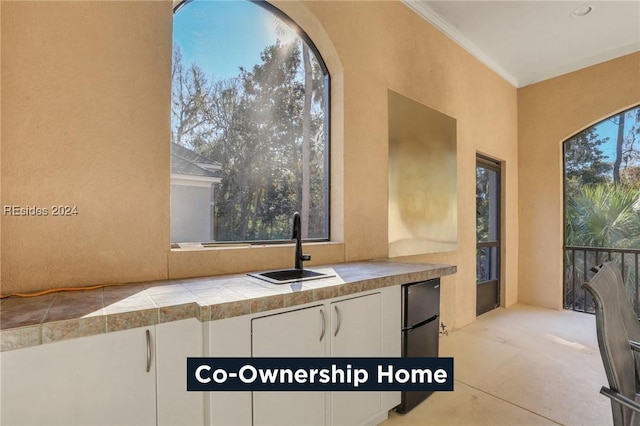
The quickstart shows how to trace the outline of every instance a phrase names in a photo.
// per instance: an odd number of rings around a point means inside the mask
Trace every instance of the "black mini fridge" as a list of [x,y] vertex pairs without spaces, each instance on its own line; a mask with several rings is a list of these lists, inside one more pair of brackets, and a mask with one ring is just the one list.
[[[439,337],[440,278],[404,285],[402,290],[402,357],[438,357]],[[401,403],[395,410],[400,413],[406,413],[428,397],[433,391],[403,391],[401,398]]]

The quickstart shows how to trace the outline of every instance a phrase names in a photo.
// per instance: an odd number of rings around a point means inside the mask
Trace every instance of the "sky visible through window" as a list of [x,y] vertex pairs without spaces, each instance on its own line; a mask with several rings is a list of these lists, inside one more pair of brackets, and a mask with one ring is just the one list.
[[[608,119],[595,126],[596,132],[603,138],[607,137],[609,138],[608,142],[600,146],[603,153],[611,163],[615,160],[616,141],[618,130],[618,125],[614,123],[611,119]],[[624,134],[626,135],[634,123],[630,120],[626,120],[625,125]]]
[[[632,180],[637,183],[640,176],[640,111],[640,105],[613,115],[577,133],[566,141],[565,168],[569,168],[569,175],[584,168],[583,173],[601,175],[608,169],[612,174],[613,181],[618,182],[619,174],[626,169],[635,176]],[[619,171],[614,170],[616,161],[618,161]],[[618,158],[616,150],[619,146],[621,153]],[[622,129],[622,137],[619,141],[619,133]],[[624,127],[620,129],[623,120]]]
[[[260,62],[260,54],[267,44],[275,44],[277,38],[286,43],[296,34],[271,13],[261,7],[246,0],[221,1],[217,0],[195,0],[182,7],[174,16],[173,37],[174,43],[180,47],[184,64],[188,66],[192,63],[198,64],[208,76],[214,75],[216,79],[226,79],[238,76],[240,66],[250,69]],[[279,29],[284,32],[277,37]],[[233,43],[225,41],[234,39]]]

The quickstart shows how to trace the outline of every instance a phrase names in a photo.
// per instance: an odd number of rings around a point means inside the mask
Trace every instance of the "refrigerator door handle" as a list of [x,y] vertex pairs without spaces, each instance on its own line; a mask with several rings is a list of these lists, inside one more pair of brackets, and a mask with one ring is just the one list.
[[418,328],[428,323],[437,319],[439,315],[436,314],[424,320],[410,326],[402,328],[402,331],[405,331],[413,329]]

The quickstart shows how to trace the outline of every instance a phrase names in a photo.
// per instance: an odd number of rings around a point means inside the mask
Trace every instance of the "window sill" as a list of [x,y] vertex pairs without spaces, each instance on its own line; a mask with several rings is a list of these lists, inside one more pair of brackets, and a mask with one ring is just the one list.
[[[293,266],[294,249],[295,243],[255,245],[249,244],[234,244],[209,247],[201,246],[178,248],[172,248],[168,254],[168,279],[176,279],[196,277],[250,272],[276,269]],[[345,263],[345,246],[343,242],[324,241],[303,243],[303,251],[311,255],[311,261],[305,262],[305,266]]]

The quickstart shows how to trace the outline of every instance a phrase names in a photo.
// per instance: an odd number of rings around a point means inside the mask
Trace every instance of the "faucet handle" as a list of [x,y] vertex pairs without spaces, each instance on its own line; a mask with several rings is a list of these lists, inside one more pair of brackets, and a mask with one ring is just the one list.
[[303,254],[302,256],[301,254],[301,260],[303,261],[307,261],[311,260],[311,255],[307,254]]

